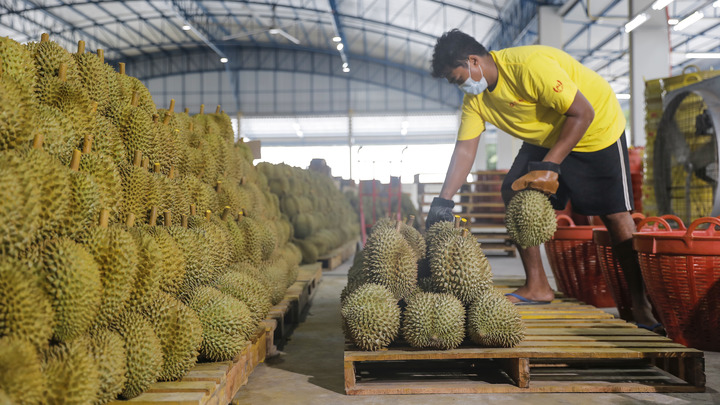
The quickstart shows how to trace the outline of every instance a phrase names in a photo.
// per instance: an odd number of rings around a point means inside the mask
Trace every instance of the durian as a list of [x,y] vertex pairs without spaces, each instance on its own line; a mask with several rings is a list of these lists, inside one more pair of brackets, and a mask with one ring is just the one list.
[[7,74],[0,72],[0,150],[8,150],[23,147],[29,147],[32,141],[34,135],[33,131],[35,124],[31,98],[27,90],[23,88],[22,84],[17,82]]
[[93,403],[97,401],[97,395],[100,385],[100,378],[95,360],[86,339],[76,339],[72,341],[53,346],[44,351],[43,370],[47,382],[45,404],[76,404],[80,405]]
[[519,247],[526,248],[539,245],[546,242],[551,239],[557,228],[557,224],[555,212],[549,200],[542,192],[534,190],[523,190],[516,194],[510,201],[507,206],[505,218],[507,228],[509,236]]
[[124,311],[111,323],[110,328],[120,334],[124,340],[126,351],[126,383],[120,395],[122,398],[129,399],[136,397],[148,388],[152,383],[156,382],[163,365],[163,353],[161,343],[153,330],[152,325],[138,313],[130,311]]
[[341,311],[344,329],[354,344],[362,350],[374,351],[387,347],[398,335],[400,324],[400,310],[396,299],[387,287],[376,284],[365,284],[349,295],[342,306]]
[[100,195],[100,209],[109,209],[111,222],[116,222],[120,221],[119,214],[122,209],[122,180],[115,164],[110,157],[96,153],[82,154],[80,165],[80,171],[88,174],[97,184]]
[[143,229],[137,228],[133,228],[129,231],[132,236],[136,245],[137,257],[137,268],[134,283],[128,303],[131,308],[138,308],[143,307],[155,300],[157,295],[160,291],[160,286],[164,277],[162,260],[163,256],[161,251],[154,238]]
[[402,328],[402,336],[411,346],[417,348],[452,349],[460,345],[465,337],[465,308],[461,301],[450,294],[444,294],[420,292],[415,294],[407,301],[407,305],[403,313]]
[[186,264],[185,257],[178,245],[165,228],[154,226],[150,226],[145,228],[148,233],[154,238],[158,246],[161,256],[159,263],[161,267],[160,289],[166,293],[174,295],[179,291],[185,277],[185,270]]
[[472,341],[480,345],[490,347],[514,347],[525,338],[525,327],[517,308],[498,289],[490,288],[483,291],[480,295],[469,307],[467,313],[467,334]]
[[0,155],[0,210],[3,214],[3,219],[0,223],[0,252],[16,255],[24,250],[37,238],[41,223],[39,214],[42,208],[40,203],[41,189],[38,178],[32,172],[33,168],[15,151],[2,151]]
[[207,248],[205,242],[197,232],[178,226],[167,227],[167,231],[174,240],[182,253],[185,261],[185,276],[176,295],[187,305],[189,298],[197,288],[211,285],[214,280],[213,270],[209,265],[207,258]]
[[398,300],[407,297],[417,283],[417,265],[414,251],[396,228],[386,227],[377,230],[369,237],[365,248],[364,263],[364,268],[370,282],[381,284],[389,288]]
[[22,405],[40,405],[45,403],[44,397],[45,379],[42,371],[41,362],[35,347],[22,337],[0,337],[0,391],[4,391],[8,398],[8,403]]
[[263,283],[249,273],[237,272],[231,271],[220,277],[217,282],[217,287],[220,291],[233,297],[245,303],[252,314],[257,324],[266,317],[271,306],[271,300],[266,287]]
[[94,330],[92,334],[85,337],[91,353],[95,362],[99,377],[99,388],[96,395],[97,397],[95,404],[100,405],[115,399],[122,391],[127,380],[126,375],[127,369],[125,343],[121,335],[114,331],[104,328]]

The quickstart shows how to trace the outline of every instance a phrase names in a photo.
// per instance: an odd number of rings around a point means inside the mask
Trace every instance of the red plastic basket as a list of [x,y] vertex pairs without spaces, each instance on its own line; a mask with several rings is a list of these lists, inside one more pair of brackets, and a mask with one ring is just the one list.
[[[597,250],[592,236],[593,229],[598,229],[598,225],[576,226],[570,217],[561,214],[557,216],[558,226],[553,238],[545,243],[545,248],[550,266],[560,291],[569,296],[583,301],[598,307],[612,307],[616,305],[607,283],[604,278],[598,262]],[[563,226],[559,224],[564,221],[569,225]]]
[[[666,221],[658,218],[655,223],[662,224],[666,231],[638,232],[633,235],[633,245],[639,253],[641,269],[650,297],[657,308],[662,322],[670,338],[677,342],[703,350],[720,351],[720,269],[720,231],[716,231],[715,227],[720,225],[720,218],[705,217],[694,221],[686,230],[672,231]],[[703,224],[710,224],[706,230],[696,229]]]

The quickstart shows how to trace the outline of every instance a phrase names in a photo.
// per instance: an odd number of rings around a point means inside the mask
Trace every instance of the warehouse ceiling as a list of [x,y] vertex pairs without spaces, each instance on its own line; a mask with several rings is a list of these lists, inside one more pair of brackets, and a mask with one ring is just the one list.
[[[359,80],[408,92],[433,100],[433,109],[449,111],[459,105],[461,93],[442,84],[429,85],[429,63],[435,39],[448,29],[459,28],[469,33],[491,49],[537,42],[537,14],[539,5],[556,5],[563,16],[562,26],[564,49],[609,80],[617,92],[628,92],[628,36],[622,28],[630,19],[627,0],[569,0],[565,1],[497,0],[265,0],[243,1],[217,0],[192,1],[188,0],[156,1],[3,0],[0,12],[0,33],[22,42],[38,40],[41,33],[48,32],[54,40],[72,50],[82,38],[90,49],[104,48],[107,61],[128,63],[128,71],[144,80],[175,75],[188,71],[220,71],[249,69],[248,65],[239,62],[239,53],[272,51],[277,63],[267,65],[272,69],[292,72],[296,64],[282,62],[281,58],[288,55],[316,55],[327,59],[334,77]],[[681,20],[699,10],[706,17],[681,31],[669,30],[673,51],[673,68],[676,73],[690,63],[712,66],[713,62],[685,58],[684,52],[718,52],[720,35],[719,2],[676,0],[667,7],[668,18]],[[402,72],[402,83],[390,76],[389,72]],[[176,62],[190,56],[196,62]],[[314,69],[311,62],[305,70]]]

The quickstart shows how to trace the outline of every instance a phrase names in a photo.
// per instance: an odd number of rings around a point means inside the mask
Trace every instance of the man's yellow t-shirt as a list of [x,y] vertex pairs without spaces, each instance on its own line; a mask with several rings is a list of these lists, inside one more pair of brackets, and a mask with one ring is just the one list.
[[573,151],[586,152],[601,150],[617,141],[625,127],[625,119],[614,92],[607,81],[563,51],[548,46],[532,45],[511,48],[490,52],[498,69],[498,81],[492,92],[487,90],[479,95],[465,95],[462,107],[462,117],[457,140],[468,140],[479,136],[485,129],[485,122],[489,122],[503,131],[531,144],[551,149],[556,142],[566,118],[564,114],[570,107],[578,90],[586,97],[594,109],[595,115],[590,126]]

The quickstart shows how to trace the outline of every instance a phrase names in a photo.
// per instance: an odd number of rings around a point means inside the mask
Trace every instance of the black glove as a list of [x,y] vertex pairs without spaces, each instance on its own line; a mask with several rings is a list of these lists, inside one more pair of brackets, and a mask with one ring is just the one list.
[[426,230],[430,228],[434,224],[438,222],[444,221],[451,222],[454,220],[454,216],[452,210],[455,204],[452,200],[447,200],[439,197],[435,197],[432,202],[427,216],[426,223]]

